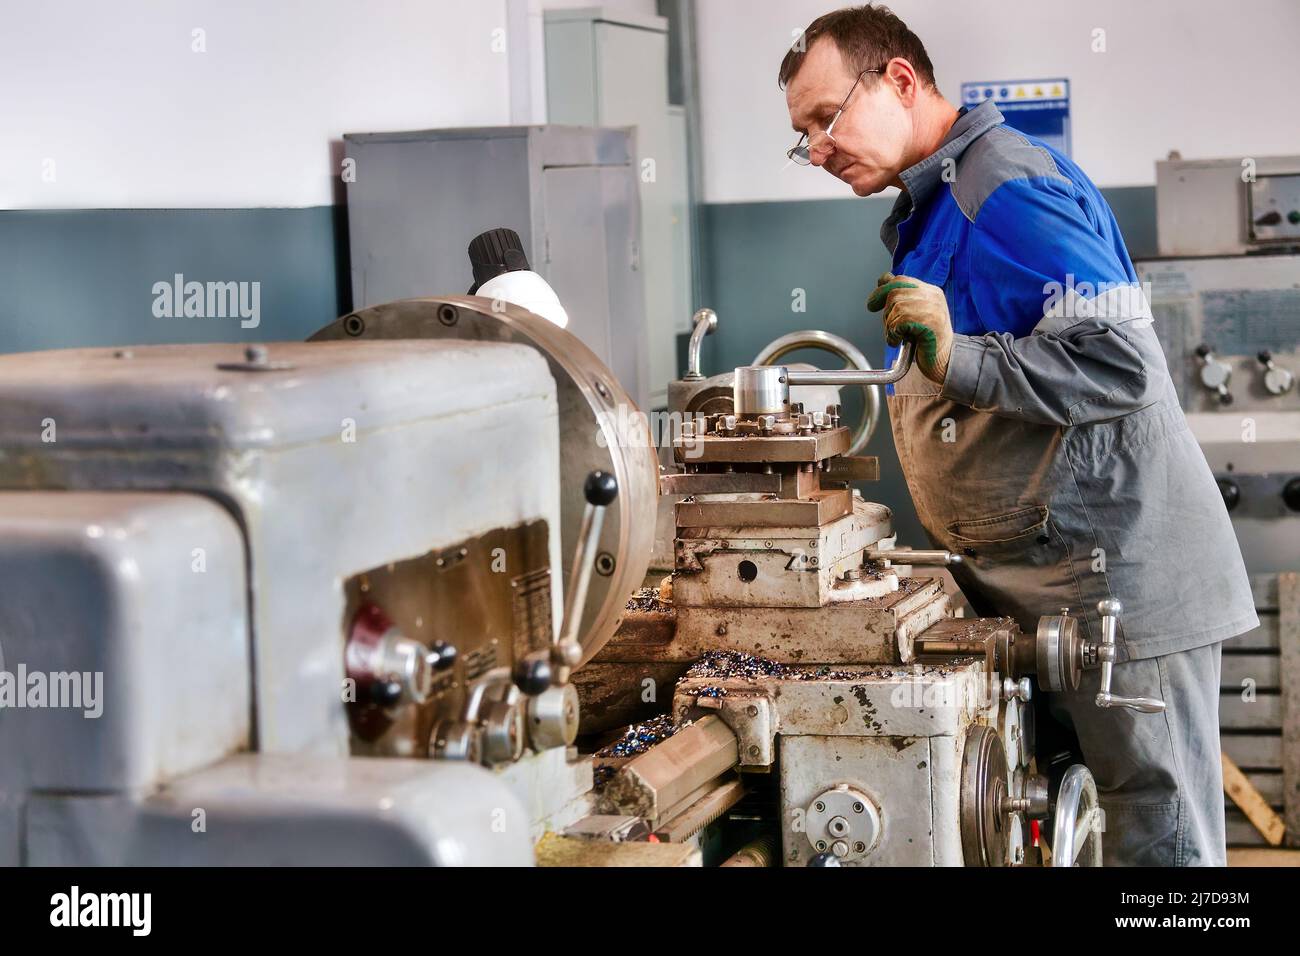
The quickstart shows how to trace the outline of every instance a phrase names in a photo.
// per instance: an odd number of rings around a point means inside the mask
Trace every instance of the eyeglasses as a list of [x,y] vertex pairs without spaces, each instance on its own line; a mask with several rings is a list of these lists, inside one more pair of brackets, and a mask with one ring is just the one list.
[[858,74],[853,85],[824,131],[817,131],[811,137],[805,132],[797,142],[786,154],[791,161],[804,166],[812,165],[811,153],[815,150],[829,152],[835,148],[835,141],[832,134],[833,127],[844,111],[853,93],[864,76],[870,73],[883,73],[885,68],[865,70]]

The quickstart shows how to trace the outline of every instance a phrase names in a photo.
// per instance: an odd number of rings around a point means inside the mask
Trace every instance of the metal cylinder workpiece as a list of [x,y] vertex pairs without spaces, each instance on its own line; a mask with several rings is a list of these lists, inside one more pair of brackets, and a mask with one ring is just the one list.
[[782,366],[751,366],[736,368],[734,373],[733,396],[735,414],[740,416],[785,415],[788,409],[789,390],[786,381],[786,368]]

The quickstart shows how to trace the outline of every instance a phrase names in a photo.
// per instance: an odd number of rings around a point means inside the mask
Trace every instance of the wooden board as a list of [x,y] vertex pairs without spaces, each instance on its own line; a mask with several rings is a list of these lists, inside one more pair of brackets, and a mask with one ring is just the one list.
[[1233,848],[1228,850],[1228,867],[1300,867],[1300,850],[1265,848]]
[[1242,734],[1226,733],[1221,736],[1221,749],[1240,767],[1247,770],[1256,769],[1280,770],[1282,766],[1282,738],[1275,734]]
[[1279,638],[1281,663],[1282,711],[1281,718],[1283,743],[1282,758],[1284,785],[1284,817],[1288,845],[1300,847],[1300,573],[1289,572],[1278,575]]
[[1282,696],[1278,692],[1256,691],[1251,699],[1243,699],[1242,691],[1223,693],[1220,698],[1220,725],[1222,730],[1275,730],[1282,725]]
[[1228,808],[1225,813],[1226,835],[1226,842],[1229,847],[1253,846],[1264,847],[1268,846],[1262,835],[1241,812],[1235,805]]
[[1270,807],[1280,812],[1284,806],[1283,791],[1283,777],[1280,770],[1274,771],[1265,771],[1245,772],[1248,780],[1268,803]]
[[1251,585],[1254,603],[1257,611],[1276,611],[1278,607],[1278,575],[1273,573],[1251,575]]
[[1277,612],[1258,611],[1258,615],[1260,623],[1258,627],[1250,631],[1226,640],[1223,644],[1223,649],[1228,652],[1236,653],[1240,652],[1277,651],[1279,647],[1279,616]]
[[1222,759],[1224,790],[1270,846],[1278,846],[1285,838],[1285,827],[1283,821],[1273,810],[1265,799],[1229,757],[1223,755]]
[[1244,681],[1253,681],[1255,690],[1275,690],[1280,688],[1280,655],[1272,653],[1233,653],[1225,651],[1222,657],[1221,689],[1225,693],[1233,692],[1239,693],[1248,686]]

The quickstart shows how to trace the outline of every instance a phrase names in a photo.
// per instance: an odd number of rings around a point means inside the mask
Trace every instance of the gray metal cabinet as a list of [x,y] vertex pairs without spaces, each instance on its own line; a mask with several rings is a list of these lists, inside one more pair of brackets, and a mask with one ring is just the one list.
[[473,284],[466,246],[477,233],[505,226],[519,232],[532,267],[551,283],[570,316],[570,329],[606,363],[643,409],[650,402],[644,285],[639,266],[641,224],[633,132],[623,129],[547,125],[520,127],[491,127],[345,135],[345,156],[353,161],[355,178],[347,187],[353,305],[358,308],[403,298],[463,293]]
[[635,125],[637,178],[642,216],[642,264],[647,323],[650,389],[654,406],[666,406],[666,384],[677,376],[676,334],[690,331],[691,299],[689,197],[686,132],[682,108],[668,105],[668,22],[663,17],[641,17],[599,7],[546,11],[545,22],[548,119],[554,122],[610,126]]

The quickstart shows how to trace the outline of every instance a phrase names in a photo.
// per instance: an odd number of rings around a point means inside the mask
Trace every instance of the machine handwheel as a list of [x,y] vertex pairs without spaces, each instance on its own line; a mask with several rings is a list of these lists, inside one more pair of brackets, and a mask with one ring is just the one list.
[[[865,371],[871,370],[872,366],[860,350],[843,337],[821,330],[803,330],[789,333],[774,340],[761,350],[751,364],[755,366],[772,365],[789,353],[807,348],[819,349],[840,357],[847,363],[845,367]],[[851,456],[860,454],[868,443],[878,425],[880,414],[880,387],[876,385],[863,386],[865,405],[863,417],[852,436],[851,443],[846,455]]]
[[1100,806],[1094,779],[1090,771],[1082,764],[1074,764],[1067,769],[1059,788],[1055,807],[1051,866],[1058,867],[1089,866],[1096,867],[1102,866],[1102,834],[1104,830],[1104,812]]
[[960,823],[963,856],[967,866],[1005,866],[1008,861],[1008,845],[1012,821],[1008,812],[1009,797],[1007,756],[999,733],[992,727],[980,725],[972,728],[966,737],[961,768]]

